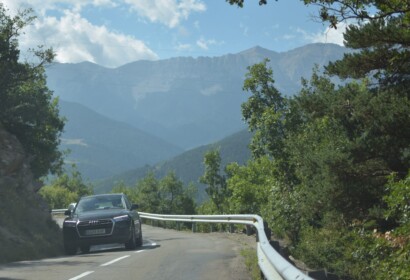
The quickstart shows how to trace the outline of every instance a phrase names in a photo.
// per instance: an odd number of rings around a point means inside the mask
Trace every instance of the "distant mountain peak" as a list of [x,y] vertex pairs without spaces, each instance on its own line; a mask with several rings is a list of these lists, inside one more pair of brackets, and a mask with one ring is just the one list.
[[269,56],[276,55],[277,53],[268,49],[262,47],[258,45],[256,46],[246,50],[239,53],[237,54],[242,55],[256,55]]

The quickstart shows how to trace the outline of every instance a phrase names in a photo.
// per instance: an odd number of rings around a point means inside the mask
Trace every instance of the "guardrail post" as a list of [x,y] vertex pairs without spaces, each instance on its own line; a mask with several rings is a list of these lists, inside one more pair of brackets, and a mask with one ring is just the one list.
[[212,224],[210,224],[210,231],[211,233],[214,232],[214,225]]
[[262,223],[264,224],[264,228],[265,234],[269,242],[271,240],[271,236],[272,232],[270,228],[268,226],[267,222],[265,221]]
[[253,230],[252,227],[253,226],[247,225],[246,226],[246,235],[248,236],[252,235]]
[[192,224],[192,232],[195,233],[196,231],[196,224],[194,221]]
[[234,233],[235,229],[235,225],[233,224],[229,224],[229,231],[230,233]]
[[178,222],[176,222],[176,228],[179,232],[180,230],[180,223]]

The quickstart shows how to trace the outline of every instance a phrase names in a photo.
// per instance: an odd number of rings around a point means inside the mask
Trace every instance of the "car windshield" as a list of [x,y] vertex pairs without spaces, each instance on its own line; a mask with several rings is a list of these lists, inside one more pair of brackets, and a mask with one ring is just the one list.
[[109,209],[125,209],[124,204],[121,195],[107,195],[105,196],[95,196],[85,197],[80,200],[75,211],[77,213],[83,213],[83,212],[100,210]]

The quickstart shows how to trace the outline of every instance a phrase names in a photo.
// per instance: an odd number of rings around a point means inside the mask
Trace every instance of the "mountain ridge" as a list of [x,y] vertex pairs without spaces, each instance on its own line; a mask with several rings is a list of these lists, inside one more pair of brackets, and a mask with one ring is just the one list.
[[[332,44],[310,44],[287,52],[279,53],[257,46],[238,53],[214,57],[179,57],[153,61],[136,61],[117,68],[107,68],[88,62],[73,64],[55,64],[47,69],[47,80],[49,87],[61,101],[78,103],[103,116],[121,123],[125,123],[132,127],[163,140],[174,146],[187,150],[219,141],[246,128],[241,112],[241,106],[250,95],[241,88],[249,66],[262,61],[266,58],[271,59],[268,65],[273,69],[275,87],[285,95],[295,94],[300,88],[301,77],[310,77],[315,63],[321,67],[329,61],[341,58],[348,49]],[[92,149],[86,150],[84,146],[76,145],[76,152],[84,161]],[[103,150],[105,146],[94,145],[94,154],[98,154],[98,150]],[[134,168],[129,161],[122,171]],[[108,131],[104,137],[100,132],[101,138],[111,138]],[[153,164],[152,160],[137,165]],[[67,134],[74,128],[67,127]],[[64,144],[83,143],[73,141]],[[81,120],[77,120],[78,126],[82,125]],[[88,159],[89,165],[95,164]],[[165,156],[157,161],[169,158]],[[76,161],[74,155],[71,160]],[[77,131],[82,129],[77,127]]]
[[153,164],[159,161],[166,159],[182,152],[182,148],[178,147],[159,138],[137,129],[128,124],[110,119],[78,103],[64,101],[60,101],[60,111],[62,116],[68,116],[64,132],[61,137],[62,142],[61,149],[69,149],[71,150],[66,159],[67,163],[75,163],[82,172],[85,178],[94,179],[116,174],[133,166],[142,166],[145,164]]

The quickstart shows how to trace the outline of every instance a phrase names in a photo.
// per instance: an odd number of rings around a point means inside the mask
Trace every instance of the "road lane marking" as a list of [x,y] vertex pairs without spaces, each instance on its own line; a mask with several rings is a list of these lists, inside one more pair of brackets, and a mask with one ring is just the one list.
[[86,276],[94,272],[95,271],[88,271],[86,272],[85,272],[75,277],[68,279],[71,280],[76,280]]
[[106,266],[107,266],[114,263],[119,261],[130,256],[131,255],[126,255],[122,257],[120,257],[118,258],[108,262],[100,265],[101,267]]
[[146,251],[144,250],[141,250],[134,252],[135,254],[140,253]]

